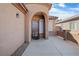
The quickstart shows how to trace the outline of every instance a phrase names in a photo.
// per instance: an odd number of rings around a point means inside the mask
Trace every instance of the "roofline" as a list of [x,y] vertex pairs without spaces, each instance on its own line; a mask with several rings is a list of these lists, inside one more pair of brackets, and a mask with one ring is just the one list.
[[24,14],[26,14],[28,11],[26,7],[23,3],[12,3],[12,5],[13,5]]
[[49,20],[55,20],[59,18],[55,16],[49,16]]
[[79,15],[76,15],[71,17],[67,20],[65,20],[58,23],[56,24],[63,23],[73,21],[79,20]]

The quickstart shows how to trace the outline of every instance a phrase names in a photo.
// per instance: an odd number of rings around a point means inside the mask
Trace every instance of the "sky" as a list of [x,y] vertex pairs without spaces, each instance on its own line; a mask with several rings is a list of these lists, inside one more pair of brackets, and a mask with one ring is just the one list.
[[52,3],[52,6],[50,10],[49,11],[49,15],[51,16],[55,16],[60,17],[58,18],[64,20],[72,16],[79,14],[79,3]]

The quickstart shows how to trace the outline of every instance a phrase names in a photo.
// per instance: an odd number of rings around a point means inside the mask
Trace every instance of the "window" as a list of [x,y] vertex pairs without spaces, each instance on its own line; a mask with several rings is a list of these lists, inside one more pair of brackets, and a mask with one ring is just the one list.
[[75,28],[75,24],[74,23],[70,23],[70,30],[74,30]]
[[77,22],[72,22],[74,23],[70,23],[70,30],[78,30],[79,26]]

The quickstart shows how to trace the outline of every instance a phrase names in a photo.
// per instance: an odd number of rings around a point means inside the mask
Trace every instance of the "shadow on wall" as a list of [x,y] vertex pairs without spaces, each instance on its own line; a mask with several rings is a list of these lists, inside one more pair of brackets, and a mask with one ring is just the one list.
[[64,30],[60,27],[58,27],[59,29],[60,30],[56,31],[56,35],[60,36],[64,38],[64,40],[69,40],[77,44],[78,44],[78,43],[74,37],[72,36],[74,35],[70,33],[70,30]]

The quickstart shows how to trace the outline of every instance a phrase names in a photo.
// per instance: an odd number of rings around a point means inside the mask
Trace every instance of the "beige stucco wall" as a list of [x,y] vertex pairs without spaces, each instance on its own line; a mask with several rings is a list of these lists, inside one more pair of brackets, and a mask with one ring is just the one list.
[[74,23],[75,25],[74,24],[75,28],[71,30],[74,31],[78,30],[79,26],[78,27],[79,20],[75,20],[77,21],[72,21],[64,23],[60,23],[62,28],[66,30],[70,30],[70,23]]
[[45,29],[46,29],[45,33],[46,39],[48,36],[48,7],[42,6],[44,5],[36,4],[26,4],[26,6],[28,10],[28,12],[26,16],[27,17],[26,22],[26,38],[27,40],[26,41],[30,42],[31,40],[31,24],[32,18],[36,13],[41,12],[44,14],[45,18],[45,26],[46,24]]
[[[11,4],[0,4],[0,55],[11,55],[17,48],[23,44],[24,40],[24,15],[15,7]],[[19,13],[19,17],[17,19],[16,17],[16,13]]]
[[49,20],[48,23],[48,31],[53,31],[54,25],[54,20]]
[[55,33],[55,20],[49,20],[48,23],[48,27],[49,35],[54,35]]
[[61,26],[63,30],[69,30],[70,29],[69,22],[65,23],[61,23]]
[[69,22],[65,22],[67,23],[62,23],[56,24],[56,26],[60,26],[63,30],[69,30]]
[[74,29],[71,30],[70,33],[77,42],[79,45],[79,20],[75,20],[77,21],[72,21],[68,23],[77,23],[73,26],[75,26]]

